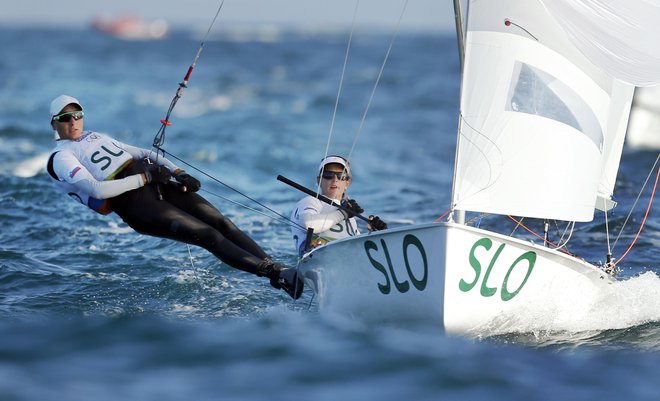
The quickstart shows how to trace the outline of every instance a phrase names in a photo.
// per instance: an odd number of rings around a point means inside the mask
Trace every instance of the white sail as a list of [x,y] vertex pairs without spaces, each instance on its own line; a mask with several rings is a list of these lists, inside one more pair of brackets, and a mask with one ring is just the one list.
[[494,1],[475,0],[470,3],[462,90],[460,134],[453,200],[455,209],[575,221],[591,221],[599,194],[608,199],[609,187],[600,184],[609,159],[619,161],[622,136],[634,87],[616,80],[585,58],[539,1]]
[[611,94],[612,93],[607,130],[606,140],[604,145],[603,156],[602,172],[598,187],[597,200],[595,207],[600,210],[605,211],[609,210],[616,205],[612,200],[613,193],[626,134],[634,91],[634,87],[619,81],[614,81]]
[[660,84],[660,47],[657,42],[660,35],[660,2],[656,0],[633,1],[627,0],[541,0],[550,13],[552,18],[556,20],[572,42],[596,65],[617,79],[639,86],[650,86]]
[[[660,35],[660,1],[595,0],[541,0],[552,16],[567,34],[573,44],[596,65],[617,79],[639,86],[655,85],[660,83],[660,48],[657,44],[657,39]],[[614,101],[610,116],[609,129],[613,134],[609,137],[604,152],[605,157],[601,179],[598,189],[597,209],[605,210],[612,207],[611,198],[619,166],[619,162],[627,127],[628,143],[633,146],[650,148],[660,147],[660,138],[657,113],[650,104],[658,104],[651,93],[658,93],[656,88],[639,88],[635,97],[635,103],[630,114],[630,123],[626,128],[629,105],[626,100],[630,88],[618,88],[627,92],[624,97],[613,97]]]

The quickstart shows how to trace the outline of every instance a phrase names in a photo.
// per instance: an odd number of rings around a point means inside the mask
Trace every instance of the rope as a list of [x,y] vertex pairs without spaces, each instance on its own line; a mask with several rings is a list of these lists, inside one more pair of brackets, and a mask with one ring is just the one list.
[[288,224],[292,224],[303,230],[307,229],[306,228],[291,220],[278,214],[278,217],[273,216],[244,204],[205,189],[200,190],[208,194],[224,200],[246,209],[269,218],[274,219],[280,222],[284,222]]
[[520,227],[522,224],[522,220],[523,222],[525,218],[524,215],[518,223],[517,221],[517,224],[513,229],[509,235],[509,236],[513,236],[513,235],[519,226]]
[[[157,148],[165,155],[170,156],[203,175],[233,191],[247,199],[253,202],[290,223],[298,225],[287,217],[283,216],[283,215],[253,198],[233,187],[225,183],[179,157],[161,148]],[[206,191],[208,193],[222,198],[236,204],[251,210],[258,211],[245,205]],[[264,215],[273,218],[275,217],[261,213]],[[304,231],[306,229],[301,227]]]
[[660,159],[660,153],[654,163],[648,174],[646,179],[643,184],[625,220],[623,225],[620,230],[614,243],[613,248],[615,248],[623,231],[627,224],[645,188],[652,175],[653,171],[658,163]]
[[527,227],[520,221],[519,221],[512,216],[510,214],[508,217],[515,222],[521,227],[523,228],[530,233],[535,236],[542,240],[545,244],[546,243],[554,248],[574,257],[578,257],[577,256],[560,247],[552,242],[547,240]]
[[[638,239],[644,226],[650,211],[653,201],[655,193],[657,188],[658,180],[660,177],[660,167],[658,170],[647,208],[644,217],[636,234],[635,237],[631,243],[628,248],[620,258],[613,263],[612,267],[616,266],[619,262],[625,258],[632,248]],[[657,157],[660,158],[660,153]],[[658,159],[656,159],[657,164]],[[655,163],[654,166],[655,169]]]
[[[657,188],[657,185],[660,178],[660,167],[657,170],[656,176],[650,198],[643,219],[633,240],[627,249],[620,258],[619,258],[610,266],[613,268],[626,257],[639,238],[650,212],[651,208]],[[520,222],[511,216],[507,216],[529,232],[550,245],[563,252],[575,257],[575,255],[561,248],[568,242],[568,240],[560,247],[551,242],[546,240],[525,226]],[[636,204],[648,181],[648,180],[660,159],[660,154],[659,154],[647,179],[645,182],[635,203]],[[626,222],[629,221],[627,217]]]
[[191,249],[191,245],[186,243],[187,248],[191,266],[191,270],[195,281],[197,283],[198,289],[199,292],[202,293],[204,287],[203,286],[201,277],[198,276],[196,268],[194,264],[194,260]]
[[190,262],[191,266],[193,271],[195,271],[195,267],[190,244],[185,244],[187,245]]
[[452,210],[447,210],[446,212],[441,215],[441,216],[434,220],[434,222],[438,222],[448,215],[451,211]]
[[[568,223],[558,242],[560,244],[562,244],[557,248],[559,249],[563,248],[567,245],[571,238],[574,231],[575,223],[575,221]],[[567,231],[570,226],[570,230],[568,238],[564,241],[563,240],[563,239]]]

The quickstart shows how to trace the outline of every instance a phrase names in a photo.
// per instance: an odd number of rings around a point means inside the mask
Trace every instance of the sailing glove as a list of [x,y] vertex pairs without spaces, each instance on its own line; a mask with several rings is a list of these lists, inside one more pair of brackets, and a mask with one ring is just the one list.
[[358,203],[353,199],[350,199],[344,202],[343,203],[343,211],[347,214],[347,218],[350,218],[355,216],[364,212],[364,209],[360,207]]
[[157,165],[151,167],[146,171],[144,173],[147,179],[147,184],[166,184],[170,180],[171,176],[170,170],[163,166]]
[[388,228],[387,224],[383,221],[377,216],[369,216],[369,225],[370,231],[377,231],[384,230]]
[[184,186],[187,192],[196,192],[200,189],[201,185],[200,181],[191,176],[183,170],[181,170],[176,174],[174,176],[175,180]]

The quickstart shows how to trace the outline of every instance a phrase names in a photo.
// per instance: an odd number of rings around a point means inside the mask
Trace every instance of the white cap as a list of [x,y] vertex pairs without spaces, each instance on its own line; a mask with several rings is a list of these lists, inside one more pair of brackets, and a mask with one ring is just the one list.
[[76,98],[66,95],[60,95],[51,102],[50,108],[50,112],[51,118],[56,115],[60,113],[67,105],[71,104],[75,104],[79,106],[82,111],[82,107],[80,103]]
[[319,174],[327,164],[339,164],[343,166],[347,174],[350,178],[351,173],[350,168],[350,164],[347,160],[340,156],[332,155],[324,158],[321,162],[319,166]]
[[[81,110],[83,109],[80,103],[76,98],[64,94],[59,96],[52,101],[50,105],[50,116],[51,122],[53,117],[61,112],[67,105],[71,104],[75,104],[79,106]],[[57,140],[59,139],[59,135],[53,126],[54,135],[54,139]]]

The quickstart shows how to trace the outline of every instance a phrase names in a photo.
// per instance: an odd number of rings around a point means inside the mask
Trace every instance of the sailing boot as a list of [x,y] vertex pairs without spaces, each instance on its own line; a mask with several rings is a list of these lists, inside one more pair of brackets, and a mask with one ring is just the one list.
[[298,299],[302,294],[304,286],[303,280],[299,277],[296,269],[286,268],[279,264],[274,262],[270,258],[266,258],[259,266],[257,272],[257,276],[270,278],[270,285],[277,289],[282,289],[294,299]]

